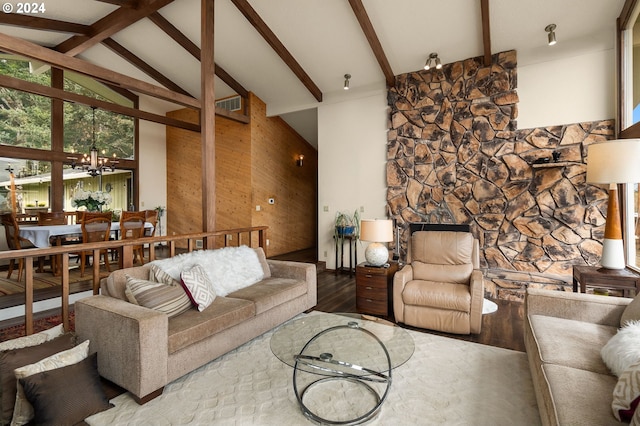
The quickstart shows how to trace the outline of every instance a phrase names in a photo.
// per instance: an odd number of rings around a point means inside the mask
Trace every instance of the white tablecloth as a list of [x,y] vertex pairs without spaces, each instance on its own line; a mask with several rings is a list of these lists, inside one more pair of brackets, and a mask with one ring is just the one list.
[[[38,248],[45,248],[50,247],[50,237],[61,236],[82,235],[81,224],[75,224],[73,225],[56,225],[34,226],[20,226],[20,236],[29,240]],[[112,222],[111,227],[111,231],[120,231],[120,222]],[[151,223],[145,222],[145,228],[153,228]]]

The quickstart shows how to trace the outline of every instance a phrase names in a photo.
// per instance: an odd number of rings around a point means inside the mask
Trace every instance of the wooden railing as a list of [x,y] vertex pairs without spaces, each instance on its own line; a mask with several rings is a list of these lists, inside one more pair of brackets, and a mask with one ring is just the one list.
[[[143,244],[148,247],[150,261],[155,259],[156,244],[166,244],[168,249],[168,257],[173,257],[180,248],[189,252],[201,247],[198,242],[202,241],[202,248],[216,248],[245,245],[252,247],[261,247],[266,251],[266,236],[267,226],[259,226],[226,230],[169,236],[151,237],[103,242],[18,250],[0,251],[0,261],[5,260],[25,258],[25,335],[33,334],[34,272],[34,260],[43,256],[58,256],[61,272],[60,276],[61,284],[61,315],[65,330],[69,330],[69,254],[81,251],[93,251],[93,258],[98,260],[100,251],[105,249],[118,250],[122,268],[133,267],[133,247]],[[93,293],[98,295],[100,283],[100,263],[94,261],[92,271]]]

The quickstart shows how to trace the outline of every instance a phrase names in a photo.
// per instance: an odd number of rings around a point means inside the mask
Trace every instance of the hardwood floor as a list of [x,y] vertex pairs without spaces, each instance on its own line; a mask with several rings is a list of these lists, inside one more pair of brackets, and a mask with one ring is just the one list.
[[[491,314],[483,315],[482,330],[480,334],[474,335],[460,335],[415,328],[401,324],[398,324],[405,328],[488,345],[525,352],[523,331],[524,323],[524,304],[520,302],[501,300],[493,300],[498,306],[497,312]],[[314,263],[318,264],[318,303],[314,309],[325,312],[339,312],[356,313],[355,286],[355,274],[351,279],[346,271],[337,274],[332,270],[325,270],[323,262],[317,263],[317,253],[314,248],[272,257],[273,259],[288,260]],[[395,322],[393,318],[387,318]]]
[[[525,352],[523,335],[524,317],[524,303],[502,300],[495,300],[498,306],[498,311],[491,314],[483,315],[482,332],[477,335],[459,335],[420,329],[400,324],[399,325],[405,328],[483,344]],[[332,269],[318,273],[318,303],[314,309],[326,312],[347,312],[356,313],[355,288],[355,277],[350,277],[346,272],[335,275]]]

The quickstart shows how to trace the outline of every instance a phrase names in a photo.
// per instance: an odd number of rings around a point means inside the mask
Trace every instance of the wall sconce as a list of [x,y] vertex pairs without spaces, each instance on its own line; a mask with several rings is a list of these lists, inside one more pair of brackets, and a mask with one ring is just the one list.
[[548,32],[548,45],[551,46],[555,45],[557,41],[556,40],[555,30],[556,28],[556,24],[551,24],[545,27],[545,31]]
[[442,68],[442,64],[440,58],[439,58],[437,53],[431,53],[427,59],[427,60],[424,67],[425,70],[428,70],[435,65],[436,70],[437,69],[441,69]]
[[345,78],[344,85],[344,90],[349,90],[349,87],[351,75],[349,74],[345,74],[344,77]]
[[303,165],[304,155],[300,154],[297,158],[296,160],[296,164],[298,167],[302,167]]

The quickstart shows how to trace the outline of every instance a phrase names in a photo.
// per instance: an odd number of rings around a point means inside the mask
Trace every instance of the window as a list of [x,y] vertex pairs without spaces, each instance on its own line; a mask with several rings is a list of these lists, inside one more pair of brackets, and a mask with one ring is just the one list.
[[[622,32],[621,37],[623,44],[621,55],[620,74],[620,89],[619,98],[623,100],[617,118],[620,124],[620,129],[624,131],[640,121],[640,11],[637,3],[632,7],[633,13],[626,28],[621,28]],[[623,212],[625,227],[624,234],[627,263],[630,267],[640,269],[640,221],[639,212],[640,202],[638,192],[639,187],[638,183],[624,185],[623,196]]]
[[[51,102],[48,98],[8,88],[0,88],[0,144],[6,145],[51,150]],[[50,85],[50,72],[37,69],[28,61],[20,59],[12,59],[2,58],[0,62],[0,74],[11,76],[43,85]]]

